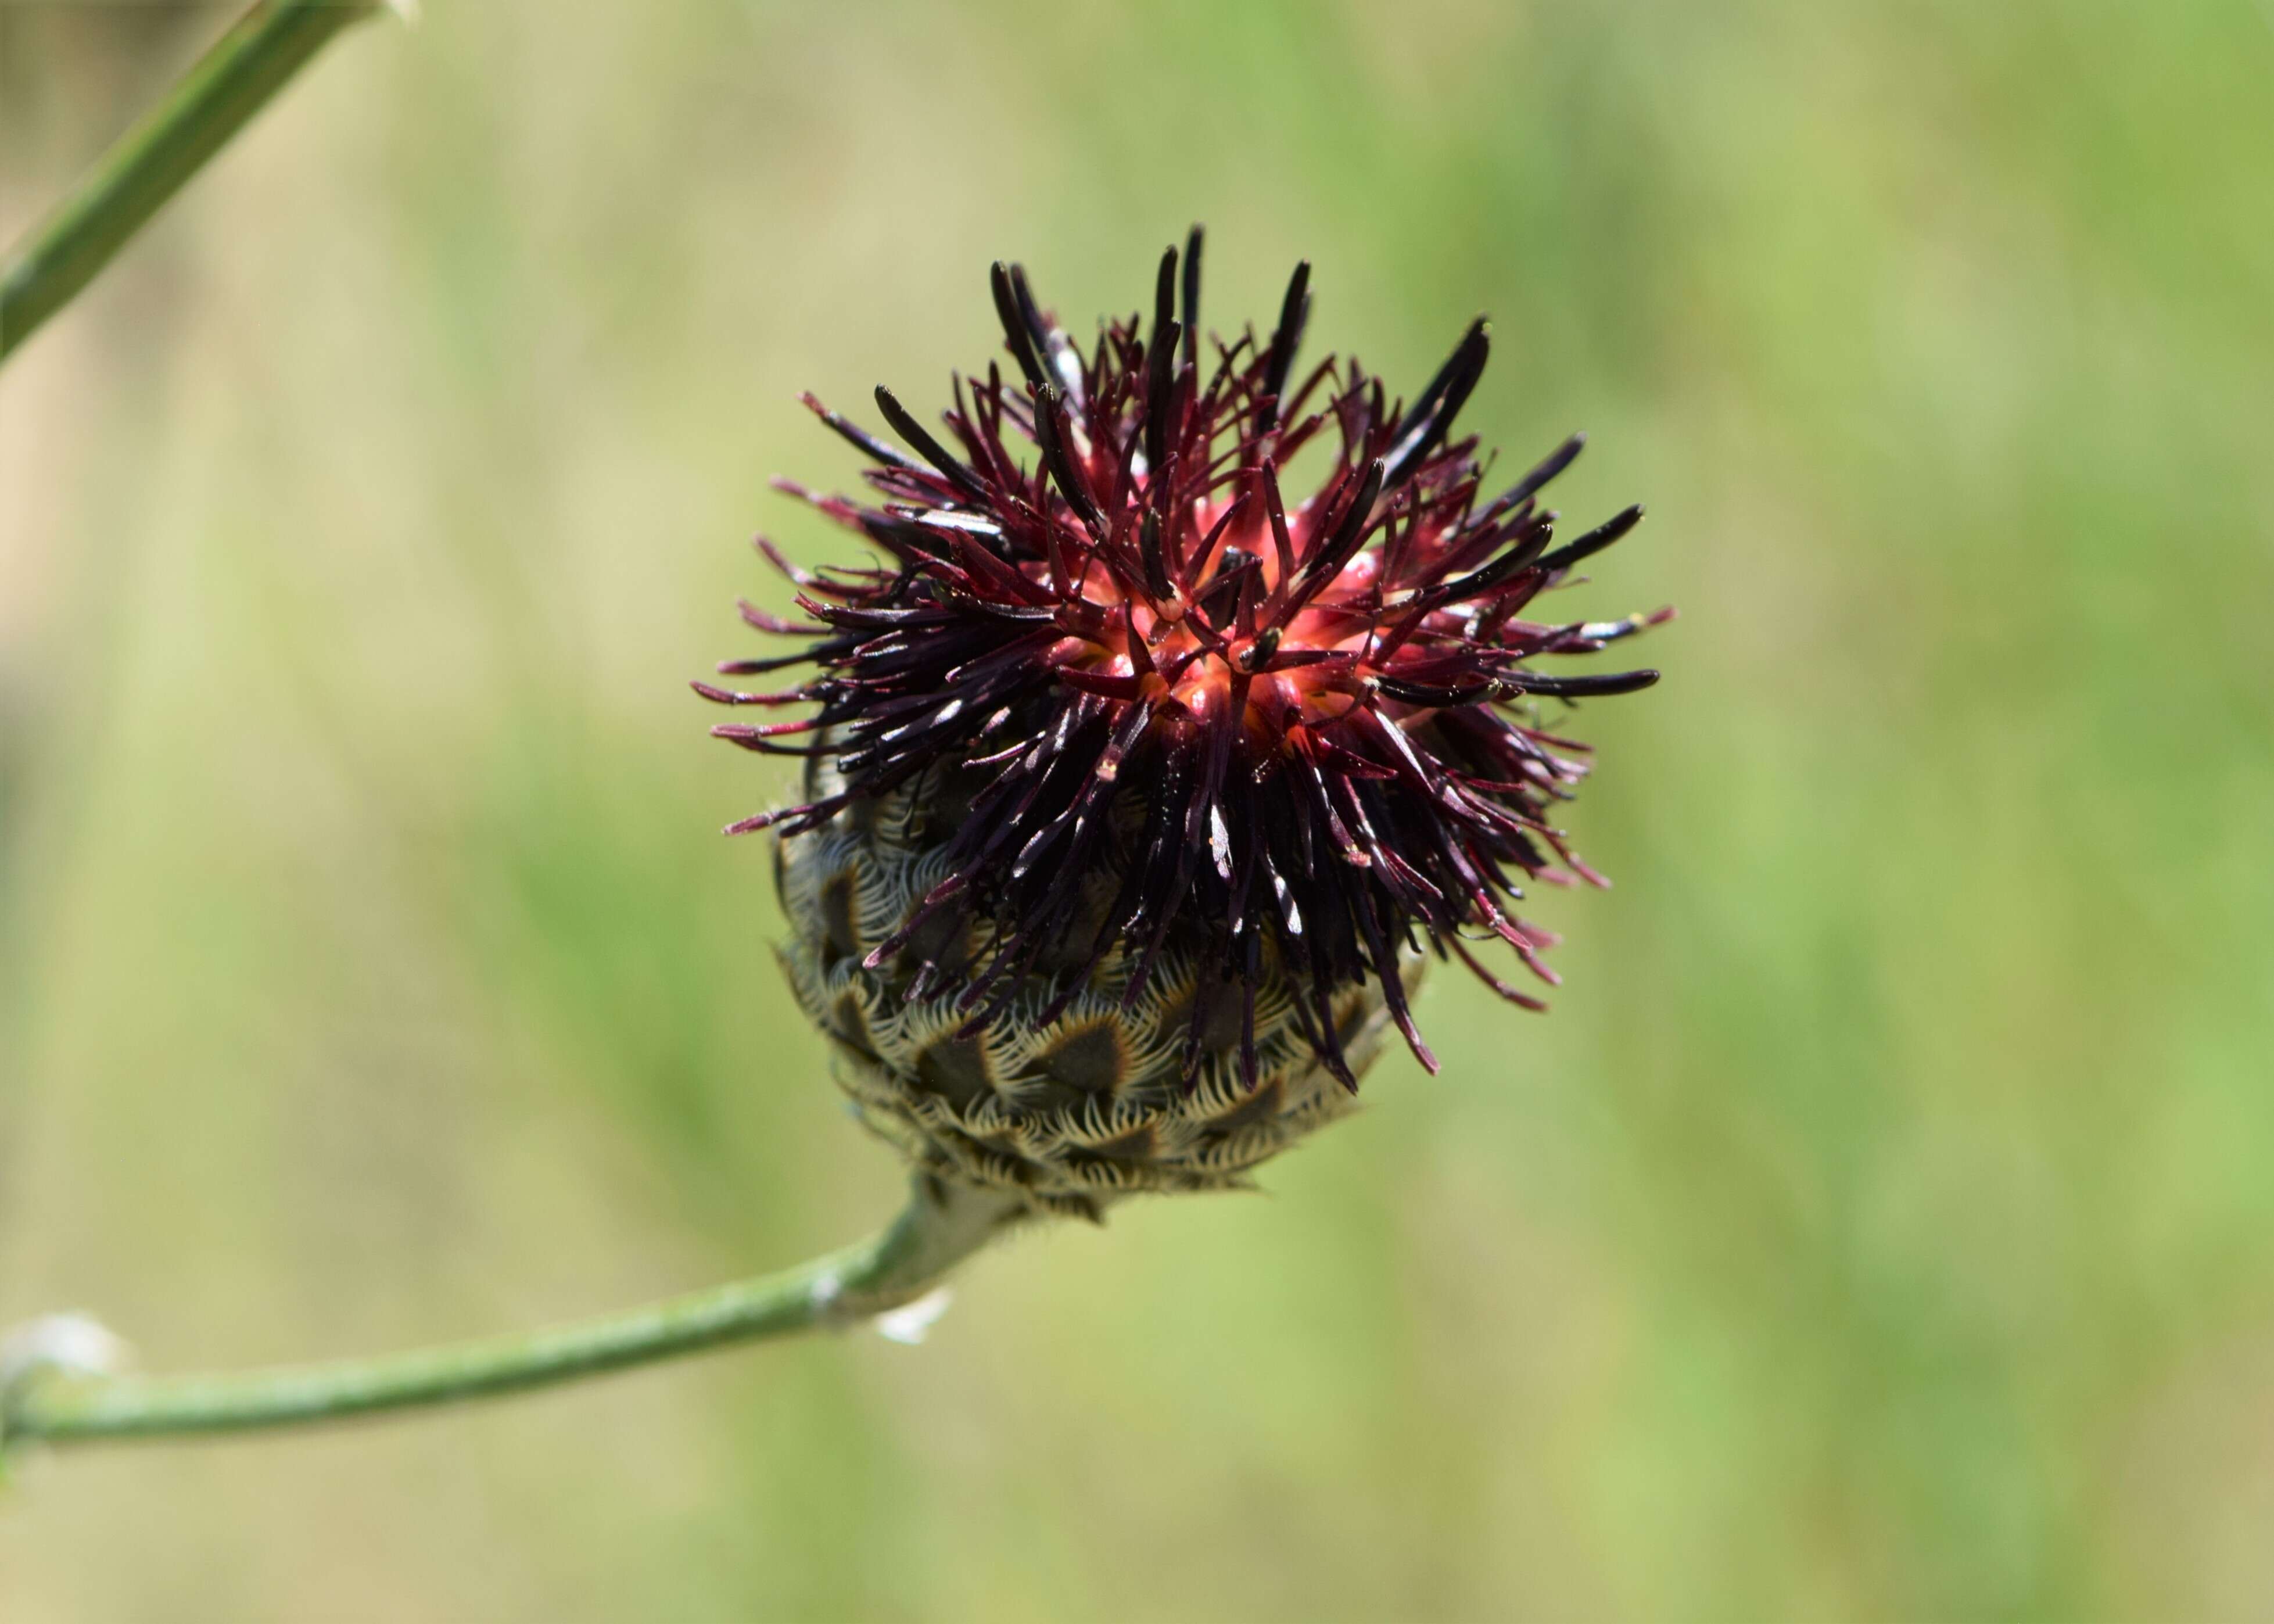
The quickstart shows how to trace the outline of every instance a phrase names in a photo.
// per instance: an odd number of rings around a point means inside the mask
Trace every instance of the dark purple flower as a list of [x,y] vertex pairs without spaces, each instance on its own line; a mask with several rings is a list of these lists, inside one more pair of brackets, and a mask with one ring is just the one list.
[[[883,556],[870,567],[803,571],[757,544],[797,585],[801,625],[744,606],[757,629],[809,642],[802,652],[722,665],[731,674],[812,665],[817,674],[781,693],[697,689],[730,706],[814,708],[794,719],[713,729],[753,751],[809,757],[808,800],[729,826],[797,838],[853,807],[915,787],[955,806],[937,880],[862,964],[916,960],[906,999],[953,997],[977,1034],[1040,975],[1065,991],[1046,1022],[1109,951],[1129,956],[1125,1007],[1141,997],[1163,943],[1178,940],[1201,964],[1184,1041],[1187,1086],[1201,1063],[1203,1031],[1238,1011],[1242,1074],[1254,1086],[1256,990],[1273,974],[1292,980],[1300,1032],[1322,1065],[1355,1089],[1333,1011],[1337,991],[1373,981],[1416,1056],[1434,1070],[1396,971],[1400,950],[1456,955],[1509,1000],[1543,1007],[1488,971],[1473,950],[1494,937],[1544,982],[1549,935],[1516,915],[1519,876],[1602,882],[1571,851],[1552,815],[1585,774],[1584,747],[1549,730],[1542,709],[1649,686],[1653,670],[1574,674],[1541,667],[1628,637],[1673,612],[1585,623],[1527,619],[1532,602],[1637,524],[1638,506],[1558,545],[1539,493],[1582,449],[1576,434],[1499,494],[1487,496],[1476,437],[1452,432],[1490,348],[1480,319],[1409,406],[1351,360],[1296,369],[1310,307],[1309,266],[1298,266],[1270,335],[1201,339],[1200,232],[1161,259],[1150,315],[1107,322],[1087,351],[1039,305],[1017,265],[991,271],[1010,367],[958,380],[937,432],[878,387],[889,441],[805,398],[817,415],[870,459],[871,504],[777,483],[863,536]],[[981,951],[932,951],[944,923],[984,925]],[[1300,500],[1282,486],[1299,459],[1324,470]]]

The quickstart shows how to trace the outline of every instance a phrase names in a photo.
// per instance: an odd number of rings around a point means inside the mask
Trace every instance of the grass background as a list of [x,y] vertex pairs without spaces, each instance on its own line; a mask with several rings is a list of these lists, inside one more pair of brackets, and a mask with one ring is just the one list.
[[[934,399],[991,344],[986,262],[1017,255],[1075,325],[1144,300],[1155,255],[1195,216],[1210,223],[1210,315],[1268,319],[1294,257],[1316,263],[1314,337],[1414,387],[1480,308],[1498,342],[1470,416],[1519,465],[1575,425],[1593,436],[1561,505],[1595,517],[1641,497],[1653,518],[1570,603],[1588,615],[1679,603],[1647,653],[1668,680],[1585,715],[1603,764],[1573,823],[1615,891],[1544,901],[1570,986],[1541,1019],[1441,974],[1423,1008],[1446,1074],[1385,1061],[1364,1115],[1267,1171],[1268,1196],[1144,1204],[988,1258],[921,1352],[862,1336],[773,1349],[447,1418],[297,1439],[50,1459],[0,1504],[0,1612],[11,1620],[2264,1617],[2274,1603],[2274,13],[2250,0],[1268,4],[428,3],[424,23],[348,37],[0,380],[0,1318],[85,1305],[162,1368],[364,1350],[585,1312],[805,1255],[883,1216],[899,1173],[843,1116],[774,970],[765,852],[712,833],[787,786],[719,745],[683,680],[746,648],[732,599],[773,585],[742,542],[759,524],[809,556],[839,545],[764,484],[852,473],[793,397]],[[226,13],[0,3],[0,233],[21,229]]]

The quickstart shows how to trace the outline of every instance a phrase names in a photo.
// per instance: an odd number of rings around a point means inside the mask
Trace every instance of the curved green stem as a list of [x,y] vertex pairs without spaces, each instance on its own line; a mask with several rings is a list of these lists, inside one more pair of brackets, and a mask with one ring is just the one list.
[[1000,1197],[960,1187],[941,1188],[919,1177],[907,1208],[891,1226],[868,1241],[790,1269],[571,1326],[453,1346],[326,1364],[218,1375],[89,1378],[37,1368],[18,1375],[15,1392],[0,1391],[0,1447],[34,1439],[57,1443],[245,1431],[435,1405],[559,1383],[733,1343],[863,1320],[920,1297],[1014,1218],[1020,1208]]
[[379,9],[381,0],[260,0],[185,73],[162,102],[119,139],[75,191],[12,251],[0,279],[0,359],[89,282],[134,233],[335,34]]

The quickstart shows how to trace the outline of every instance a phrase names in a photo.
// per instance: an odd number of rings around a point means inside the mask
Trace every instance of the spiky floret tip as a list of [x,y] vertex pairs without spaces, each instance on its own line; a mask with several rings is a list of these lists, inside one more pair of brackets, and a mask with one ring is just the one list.
[[[1510,1001],[1542,1006],[1490,972],[1472,948],[1495,936],[1544,982],[1549,934],[1517,918],[1518,876],[1599,883],[1549,816],[1585,775],[1585,747],[1547,729],[1540,705],[1645,688],[1655,671],[1562,675],[1537,662],[1595,652],[1672,615],[1565,623],[1526,618],[1527,606],[1641,519],[1635,506],[1560,545],[1539,494],[1581,451],[1575,434],[1507,489],[1487,498],[1476,437],[1451,432],[1487,363],[1490,335],[1479,319],[1410,406],[1352,360],[1294,371],[1311,304],[1308,264],[1298,266],[1270,335],[1200,339],[1200,230],[1161,258],[1150,313],[1105,322],[1087,352],[1035,300],[1021,267],[996,264],[990,282],[1011,368],[955,380],[943,440],[880,387],[875,402],[898,445],[803,397],[817,417],[869,458],[870,504],[776,482],[875,545],[878,563],[808,573],[757,543],[795,584],[802,623],[743,606],[757,630],[810,640],[801,652],[721,665],[727,675],[812,665],[816,674],[780,693],[695,686],[729,706],[814,705],[797,719],[713,729],[739,746],[825,764],[805,801],[728,826],[794,837],[908,786],[935,786],[945,804],[944,875],[869,965],[921,950],[927,922],[960,914],[987,927],[976,961],[922,964],[908,998],[953,991],[977,1033],[1049,964],[1063,1004],[1109,955],[1123,955],[1133,1004],[1165,943],[1198,944],[1204,969],[1186,1044],[1189,1077],[1216,999],[1240,1000],[1243,1069],[1254,1078],[1255,994],[1269,973],[1291,976],[1303,1033],[1324,1066],[1355,1088],[1330,1009],[1337,989],[1374,979],[1412,1050],[1434,1070],[1397,974],[1400,950],[1457,956]],[[1290,501],[1282,477],[1303,455],[1325,468],[1311,495]]]

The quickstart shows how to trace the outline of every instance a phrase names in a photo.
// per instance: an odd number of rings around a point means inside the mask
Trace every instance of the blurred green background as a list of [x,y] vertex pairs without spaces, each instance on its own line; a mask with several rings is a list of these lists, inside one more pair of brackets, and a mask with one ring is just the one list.
[[[684,680],[749,647],[732,600],[777,585],[742,544],[760,525],[811,557],[841,544],[764,485],[775,470],[841,484],[854,464],[793,396],[855,406],[877,380],[930,403],[993,342],[986,262],[1018,255],[1073,325],[1141,303],[1161,245],[1207,220],[1214,320],[1268,319],[1295,257],[1316,263],[1314,337],[1414,387],[1480,308],[1498,344],[1469,417],[1518,467],[1575,425],[1593,437],[1559,505],[1590,518],[1640,497],[1653,518],[1568,604],[1601,616],[1676,601],[1652,695],[1587,708],[1603,764],[1572,823],[1615,891],[1544,899],[1569,985],[1543,1019],[1441,974],[1424,1003],[1445,1075],[1385,1061],[1362,1116],[1267,1170],[1268,1196],[1144,1203],[984,1259],[921,1351],[863,1335],[773,1347],[437,1420],[38,1462],[0,1507],[0,1616],[13,1620],[1339,1620],[2263,1617],[2274,1609],[2274,10],[2253,0],[1515,4],[1470,0],[933,5],[428,0],[423,23],[348,35],[0,379],[1,1319],[84,1306],[162,1368],[361,1350],[588,1312],[804,1256],[885,1215],[900,1173],[846,1117],[777,975],[765,850],[713,832],[787,789],[776,770],[712,743]],[[0,3],[0,237],[30,222],[229,13]]]

